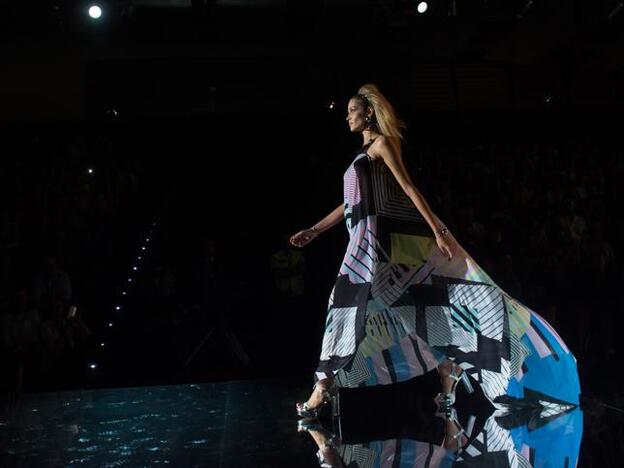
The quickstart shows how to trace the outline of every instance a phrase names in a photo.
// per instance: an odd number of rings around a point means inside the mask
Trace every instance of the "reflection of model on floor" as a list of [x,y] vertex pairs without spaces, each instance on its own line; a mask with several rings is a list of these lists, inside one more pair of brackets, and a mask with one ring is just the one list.
[[[466,441],[464,430],[459,423],[454,406],[456,385],[462,380],[468,392],[472,393],[473,389],[466,375],[460,367],[450,360],[445,360],[438,368],[442,390],[434,399],[438,408],[436,415],[444,419],[446,423],[446,436],[443,443],[446,448],[458,451],[465,445]],[[337,392],[333,379],[328,378],[316,382],[313,389],[312,395],[308,401],[296,405],[298,414],[307,420],[317,418],[324,406],[330,402],[332,396]],[[323,435],[317,434],[316,440]]]
[[326,429],[318,419],[304,418],[298,422],[298,432],[309,432],[317,448],[317,457],[321,467],[368,467],[391,468],[400,462],[401,466],[445,467],[456,466],[477,466],[523,468],[534,466],[577,466],[583,423],[582,411],[577,407],[558,413],[555,418],[524,402],[510,410],[494,411],[484,420],[476,421],[483,416],[470,415],[466,420],[465,429],[461,428],[456,411],[452,406],[448,415],[439,415],[446,419],[445,439],[440,445],[407,438],[396,439],[391,437],[354,444],[343,443],[337,435]]
[[316,444],[318,448],[316,455],[321,467],[344,467],[336,443],[337,439],[336,436],[324,428],[317,418],[305,418],[298,421],[298,432],[308,432]]

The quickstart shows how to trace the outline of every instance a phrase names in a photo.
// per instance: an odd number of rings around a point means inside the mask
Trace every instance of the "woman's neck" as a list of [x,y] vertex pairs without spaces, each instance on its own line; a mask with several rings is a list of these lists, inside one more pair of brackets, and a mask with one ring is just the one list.
[[375,139],[376,139],[379,134],[375,132],[373,132],[369,130],[364,130],[362,131],[363,141],[363,145],[366,145],[370,143]]

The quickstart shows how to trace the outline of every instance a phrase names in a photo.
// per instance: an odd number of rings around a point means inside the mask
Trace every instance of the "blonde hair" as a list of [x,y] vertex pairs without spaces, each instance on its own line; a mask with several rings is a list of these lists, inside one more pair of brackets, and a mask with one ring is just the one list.
[[405,140],[401,130],[407,128],[405,123],[397,116],[393,107],[375,84],[367,83],[360,87],[357,94],[354,98],[362,102],[361,95],[369,102],[363,102],[365,108],[369,105],[373,110],[377,125],[380,133],[387,137],[389,142],[400,155],[401,153],[401,140]]

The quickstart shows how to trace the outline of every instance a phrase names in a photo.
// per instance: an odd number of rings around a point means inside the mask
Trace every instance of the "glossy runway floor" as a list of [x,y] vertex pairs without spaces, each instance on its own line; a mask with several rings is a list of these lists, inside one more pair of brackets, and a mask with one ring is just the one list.
[[[294,403],[308,394],[312,387],[309,379],[281,379],[89,390],[25,394],[17,405],[4,409],[0,425],[0,442],[3,448],[0,463],[1,467],[46,466],[153,466],[157,465],[223,467],[318,467],[316,456],[317,447],[309,433],[298,431]],[[604,436],[618,438],[624,419],[618,411],[612,411],[597,401],[547,415],[528,412],[516,418],[496,416],[488,402],[471,395],[470,407],[458,407],[459,420],[471,434],[471,461],[456,462],[451,451],[439,447],[444,435],[444,421],[435,416],[431,398],[434,381],[424,379],[374,391],[353,390],[342,391],[332,408],[341,415],[332,419],[332,409],[328,404],[321,420],[326,429],[336,434],[337,453],[349,467],[378,466],[523,466],[514,454],[520,436],[539,449],[523,454],[536,466],[575,466],[579,457],[578,466],[609,466],[608,458],[590,451],[601,449]],[[587,412],[593,426],[583,434],[583,421]],[[617,433],[599,428],[604,424],[617,428]],[[379,398],[394,403],[381,406]],[[458,392],[458,401],[470,399]],[[611,449],[614,462],[620,457]]]

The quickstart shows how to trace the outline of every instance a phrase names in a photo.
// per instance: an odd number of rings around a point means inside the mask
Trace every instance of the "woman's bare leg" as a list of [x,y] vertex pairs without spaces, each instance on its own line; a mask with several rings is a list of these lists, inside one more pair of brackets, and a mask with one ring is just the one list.
[[322,394],[323,390],[328,390],[333,382],[333,376],[328,378],[324,379],[318,381],[314,389],[307,402],[309,408],[315,408],[321,404],[323,399],[323,395]]
[[321,452],[323,457],[327,463],[333,466],[340,467],[344,466],[336,448],[333,444],[331,444],[327,434],[322,431],[312,430],[307,430],[312,437]]
[[457,452],[464,446],[468,443],[468,439],[464,433],[454,438],[461,430],[453,420],[447,419],[445,423],[445,429],[444,448]]
[[[453,378],[449,377],[450,372],[451,373],[453,362],[447,359],[438,366],[438,371],[440,375],[440,381],[443,393],[451,393],[455,382]],[[457,372],[460,374],[464,371],[458,366]]]

